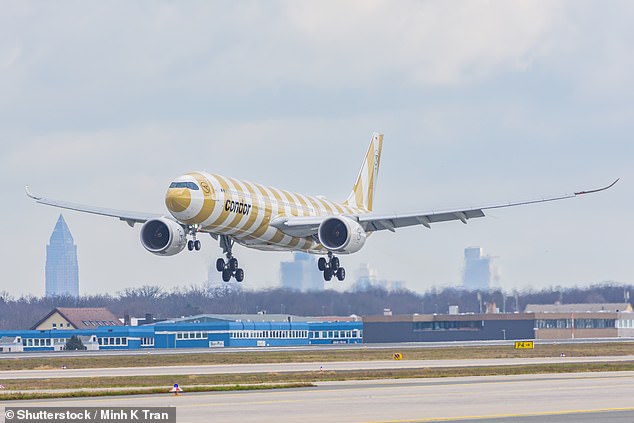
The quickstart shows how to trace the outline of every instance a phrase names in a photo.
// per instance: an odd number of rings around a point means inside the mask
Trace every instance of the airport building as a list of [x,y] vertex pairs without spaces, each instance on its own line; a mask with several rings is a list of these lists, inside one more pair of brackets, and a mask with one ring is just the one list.
[[629,303],[610,303],[606,304],[565,304],[543,305],[527,305],[526,310],[535,314],[535,339],[558,339],[593,338],[634,337],[634,315],[632,307]]
[[[304,317],[281,314],[225,315],[200,315],[157,322],[141,326],[107,325],[109,318],[96,316],[99,310],[89,309],[84,316],[93,315],[94,324],[88,319],[85,324],[66,309],[56,309],[38,322],[34,329],[0,331],[0,352],[41,351],[63,350],[69,338],[75,334],[89,350],[203,348],[290,346],[373,343],[427,342],[595,338],[634,338],[634,313],[630,304],[609,304],[529,305],[524,313],[459,313],[453,308],[454,314],[429,314],[365,316],[361,322],[356,316],[344,317]],[[68,327],[67,321],[75,322]],[[57,321],[64,316],[66,321]]]
[[604,304],[534,305],[528,305],[524,313],[471,313],[440,315],[430,314],[367,316],[363,318],[364,343],[427,342],[494,340],[557,339],[594,338],[627,338],[634,337],[634,316],[631,305],[627,303],[617,304]]
[[470,314],[441,315],[429,314],[368,316],[363,318],[364,328],[364,343],[422,342],[470,341],[485,340],[526,339],[534,339],[534,316],[530,314]]
[[350,318],[328,321],[322,318],[312,318],[284,315],[199,315],[141,326],[95,326],[89,329],[55,328],[35,330],[0,331],[0,352],[39,351],[56,351],[63,350],[69,338],[74,335],[79,337],[89,350],[140,349],[250,347],[285,346],[295,346],[321,344],[351,344],[363,342],[363,329],[361,321]]

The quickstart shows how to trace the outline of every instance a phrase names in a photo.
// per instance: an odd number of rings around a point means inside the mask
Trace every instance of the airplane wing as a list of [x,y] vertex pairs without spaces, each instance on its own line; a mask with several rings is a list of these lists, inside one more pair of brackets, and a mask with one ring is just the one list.
[[126,222],[132,227],[137,223],[143,223],[153,218],[163,217],[159,214],[144,213],[96,207],[95,206],[85,205],[41,197],[33,194],[27,185],[25,189],[27,195],[38,203],[56,207],[105,216],[114,217]]
[[300,216],[280,216],[271,220],[270,225],[278,229],[286,235],[297,237],[309,237],[316,234],[322,221],[333,216],[310,216],[306,217]]
[[[419,212],[403,214],[386,214],[382,215],[372,213],[347,216],[360,224],[367,233],[384,230],[394,231],[398,228],[417,225],[421,225],[430,228],[433,223],[457,220],[465,224],[470,219],[485,216],[484,210],[488,210],[555,201],[566,199],[607,190],[616,184],[620,180],[617,179],[609,185],[598,189],[586,190],[563,195],[532,200],[491,205],[481,207],[435,212]],[[272,225],[288,235],[305,237],[316,234],[320,223],[330,216],[320,217],[292,217],[280,217],[271,221]]]

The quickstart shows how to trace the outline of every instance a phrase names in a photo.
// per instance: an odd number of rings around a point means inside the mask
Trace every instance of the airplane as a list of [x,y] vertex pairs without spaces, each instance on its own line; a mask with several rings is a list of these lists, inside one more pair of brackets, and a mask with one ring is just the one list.
[[419,225],[429,228],[437,222],[460,221],[465,224],[468,220],[485,216],[484,211],[488,210],[561,200],[607,190],[616,184],[619,178],[606,187],[541,199],[438,212],[421,212],[401,214],[378,214],[372,211],[382,152],[383,134],[374,132],[352,191],[344,202],[334,202],[322,196],[305,195],[233,178],[200,171],[188,173],[173,180],[167,189],[165,203],[170,215],[132,212],[79,204],[35,196],[26,185],[26,194],[38,203],[71,210],[118,218],[132,226],[141,223],[140,242],[147,251],[160,256],[173,256],[186,248],[190,251],[202,249],[198,233],[208,233],[218,242],[226,258],[217,258],[216,267],[226,283],[232,278],[239,282],[244,281],[244,272],[233,253],[234,244],[266,251],[300,251],[322,255],[318,260],[318,268],[327,282],[334,277],[340,281],[345,280],[345,270],[336,254],[349,254],[358,252],[364,245],[368,236],[377,231],[387,230],[393,232],[398,228]]

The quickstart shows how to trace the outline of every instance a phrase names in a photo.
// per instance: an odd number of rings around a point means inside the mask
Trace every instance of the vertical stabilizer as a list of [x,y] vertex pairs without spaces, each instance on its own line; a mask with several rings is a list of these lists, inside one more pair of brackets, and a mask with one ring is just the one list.
[[369,147],[366,154],[360,171],[352,191],[345,202],[347,206],[367,211],[372,211],[373,203],[373,199],[377,181],[381,155],[383,139],[383,134],[374,132],[371,139]]

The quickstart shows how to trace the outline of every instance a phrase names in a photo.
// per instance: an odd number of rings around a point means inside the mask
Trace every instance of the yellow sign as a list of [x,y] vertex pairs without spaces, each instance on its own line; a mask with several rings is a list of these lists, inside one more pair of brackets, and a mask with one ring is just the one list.
[[403,355],[400,353],[394,353],[393,356],[394,360],[401,360],[403,359]]
[[534,349],[534,341],[515,341],[515,349]]

